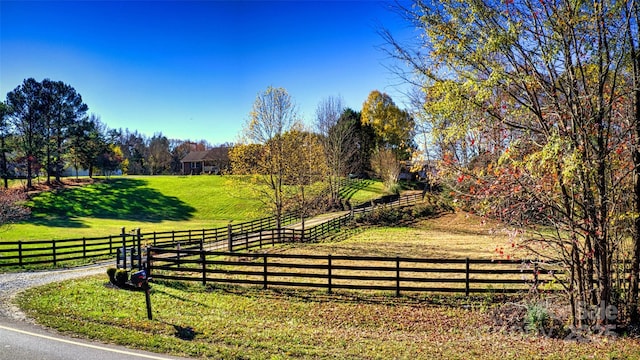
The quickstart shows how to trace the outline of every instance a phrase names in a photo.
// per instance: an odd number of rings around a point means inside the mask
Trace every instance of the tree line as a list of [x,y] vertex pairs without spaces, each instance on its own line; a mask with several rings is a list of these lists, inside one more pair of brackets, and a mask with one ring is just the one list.
[[180,160],[191,151],[212,148],[205,139],[197,142],[169,139],[159,132],[149,138],[135,131],[116,129],[110,129],[94,114],[87,115],[88,107],[83,101],[81,95],[71,86],[63,82],[46,79],[40,81],[30,78],[8,93],[4,102],[0,102],[0,175],[6,189],[10,178],[25,178],[27,188],[31,188],[33,178],[43,172],[46,176],[46,182],[51,183],[52,178],[59,182],[66,168],[74,169],[77,176],[79,169],[87,171],[90,178],[97,172],[103,175],[109,175],[118,172],[125,174],[179,174],[181,170]]

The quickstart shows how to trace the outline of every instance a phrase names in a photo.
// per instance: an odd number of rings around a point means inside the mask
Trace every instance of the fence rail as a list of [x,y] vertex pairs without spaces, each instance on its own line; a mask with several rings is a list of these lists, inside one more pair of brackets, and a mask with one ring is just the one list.
[[[226,227],[207,229],[142,233],[137,229],[127,233],[123,227],[122,234],[99,237],[89,237],[74,239],[19,241],[0,241],[0,267],[40,265],[57,265],[66,262],[90,259],[107,258],[116,254],[117,249],[140,247],[148,245],[174,247],[181,243],[187,246],[193,246],[203,242],[212,244],[229,238],[229,236],[241,231],[260,231],[275,227],[276,223],[275,217],[268,217],[251,221],[230,225]],[[295,214],[285,214],[281,223],[290,224],[296,220]]]
[[[122,234],[88,238],[55,240],[13,241],[0,241],[0,268],[14,266],[49,265],[56,266],[65,262],[90,259],[107,258],[116,254],[116,249],[147,246],[174,248],[178,246],[187,249],[205,248],[209,250],[223,250],[234,251],[267,245],[270,240],[272,244],[302,240],[311,241],[321,239],[338,230],[355,214],[371,211],[378,206],[403,206],[414,203],[422,199],[420,193],[399,197],[390,197],[374,201],[365,206],[354,209],[351,213],[328,221],[322,224],[307,229],[298,235],[284,228],[278,231],[275,217],[268,217],[218,228],[144,233],[138,231],[126,232],[123,227]],[[284,214],[281,225],[293,224],[298,219],[295,214]],[[279,240],[277,236],[284,237]]]
[[[529,261],[519,261],[511,260],[501,261],[470,259],[426,259],[398,257],[272,254],[266,254],[149,248],[148,269],[154,279],[200,282],[204,285],[211,283],[218,284],[241,284],[268,287],[297,287],[326,289],[330,293],[336,289],[390,291],[398,295],[408,292],[420,292],[473,293],[498,292],[511,293],[538,289],[544,284],[552,284],[558,280],[559,268],[553,265]],[[557,290],[559,286],[547,285],[546,290]]]

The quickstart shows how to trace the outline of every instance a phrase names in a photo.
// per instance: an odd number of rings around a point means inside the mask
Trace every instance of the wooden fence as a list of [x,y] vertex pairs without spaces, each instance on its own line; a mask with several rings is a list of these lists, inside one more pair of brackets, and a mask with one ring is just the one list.
[[[213,243],[228,239],[230,235],[247,231],[261,231],[276,227],[276,221],[274,217],[269,217],[236,224],[230,224],[226,227],[207,229],[143,233],[138,229],[128,232],[123,228],[121,234],[101,237],[87,237],[75,239],[12,241],[0,241],[0,268],[14,266],[51,265],[56,266],[65,262],[102,258],[107,258],[116,254],[117,249],[138,248],[137,254],[141,254],[140,249],[148,245],[174,247],[181,243],[186,244]],[[294,214],[286,214],[283,218],[283,224],[289,224],[298,220]]]
[[[116,255],[116,248],[137,247],[137,254],[142,254],[141,247],[148,246],[173,248],[178,246],[187,249],[201,248],[209,250],[220,250],[235,251],[239,249],[246,249],[271,243],[288,242],[300,238],[306,241],[313,241],[322,238],[339,229],[356,214],[371,211],[379,206],[405,206],[422,200],[421,193],[399,197],[392,197],[374,201],[364,206],[354,209],[350,213],[317,226],[309,228],[297,235],[285,229],[276,230],[276,217],[268,217],[247,222],[232,224],[221,228],[142,233],[139,228],[127,233],[123,227],[121,234],[101,237],[56,240],[0,241],[0,268],[14,266],[51,265],[56,266],[62,263],[89,259],[106,258]],[[281,225],[287,225],[299,220],[295,214],[285,214]]]
[[557,290],[558,286],[553,285],[559,272],[557,267],[542,263],[509,260],[501,261],[469,259],[426,259],[395,257],[275,254],[267,254],[150,248],[148,270],[154,279],[200,282],[204,284],[243,284],[264,287],[296,287],[325,289],[330,293],[335,289],[386,291],[396,294],[411,292],[463,293],[467,295],[474,293],[499,292],[509,293],[542,289]]

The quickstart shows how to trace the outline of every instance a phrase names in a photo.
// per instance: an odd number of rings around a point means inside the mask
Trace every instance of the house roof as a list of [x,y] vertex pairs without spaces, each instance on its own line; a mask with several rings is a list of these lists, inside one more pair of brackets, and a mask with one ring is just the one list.
[[186,155],[181,161],[182,163],[187,162],[211,161],[215,161],[228,158],[228,154],[229,148],[225,147],[217,147],[219,148],[214,148],[210,150],[202,151],[193,151]]
[[196,162],[206,160],[206,156],[208,155],[209,151],[193,151],[189,153],[180,161],[183,162]]

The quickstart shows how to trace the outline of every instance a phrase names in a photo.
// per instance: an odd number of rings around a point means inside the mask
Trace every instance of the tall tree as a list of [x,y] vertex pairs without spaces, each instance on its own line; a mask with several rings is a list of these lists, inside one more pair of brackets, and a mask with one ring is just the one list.
[[11,110],[4,102],[0,102],[0,176],[2,177],[4,184],[4,188],[8,190],[8,179],[9,175],[8,171],[7,154],[8,149],[7,146],[7,139],[10,133],[9,117]]
[[[625,20],[625,46],[628,50],[629,56],[629,67],[630,80],[629,84],[631,89],[630,96],[629,117],[635,128],[634,134],[635,138],[635,145],[632,153],[634,168],[633,190],[635,197],[634,205],[636,214],[640,214],[640,2],[636,1],[627,1],[622,8],[622,14]],[[636,324],[640,323],[640,310],[639,312],[640,290],[639,286],[640,278],[640,215],[636,215],[634,222],[633,244],[630,281],[631,285],[629,289],[630,321]]]
[[46,128],[45,133],[47,182],[49,183],[52,173],[55,177],[56,181],[60,181],[61,174],[64,168],[63,156],[66,150],[64,146],[72,126],[83,118],[88,108],[83,102],[81,95],[71,86],[61,81],[52,81],[45,78],[42,82],[42,89],[43,115]]
[[108,143],[105,132],[107,131],[106,126],[100,120],[98,116],[91,114],[90,116],[72,124],[68,130],[68,158],[76,170],[76,177],[80,168],[85,168],[88,172],[89,177],[92,178],[100,156],[106,152],[108,148]]
[[349,160],[353,155],[354,148],[353,146],[355,135],[355,128],[353,123],[345,121],[339,122],[341,116],[345,109],[342,99],[339,97],[328,97],[320,102],[316,110],[316,130],[321,136],[321,141],[327,168],[329,169],[328,180],[329,190],[332,203],[336,204],[339,200],[339,195],[341,180],[348,172],[349,164]]
[[[262,145],[262,151],[258,163],[259,169],[254,172],[260,174],[262,181],[268,188],[267,201],[272,207],[277,220],[277,227],[280,228],[286,196],[285,191],[285,180],[287,164],[287,152],[283,137],[286,132],[292,129],[299,120],[296,108],[291,97],[285,89],[281,88],[268,87],[264,92],[258,94],[250,114],[250,118],[244,129],[244,136],[247,142],[255,144]],[[236,168],[242,168],[239,164],[231,164]]]
[[342,127],[353,127],[353,141],[349,142],[350,148],[346,150],[346,155],[351,154],[351,156],[346,159],[348,172],[360,175],[368,173],[371,169],[371,157],[376,146],[376,137],[374,129],[370,125],[362,123],[361,113],[347,107],[341,115],[337,125],[340,132]]
[[302,222],[302,229],[305,225],[304,218],[310,215],[310,195],[308,189],[313,185],[324,180],[329,172],[327,165],[328,161],[323,161],[325,154],[322,143],[322,137],[309,131],[305,131],[301,129],[294,129],[283,134],[283,146],[287,153],[286,168],[285,175],[287,184],[296,187],[295,195],[296,203]]
[[46,126],[43,114],[46,111],[42,103],[42,84],[32,78],[24,80],[22,84],[7,94],[7,105],[12,108],[11,118],[18,140],[19,149],[24,157],[26,163],[27,179],[27,188],[32,188],[32,180],[34,167],[41,159],[44,147]]
[[401,109],[395,104],[390,96],[377,90],[373,90],[369,95],[367,99],[363,104],[362,115],[362,123],[369,125],[374,129],[378,141],[377,146],[389,148],[396,154],[399,159],[406,160],[410,156],[410,152],[413,147],[413,140],[415,123],[413,117],[406,111]]
[[160,133],[156,133],[149,141],[148,151],[149,155],[148,161],[150,173],[151,175],[162,174],[169,171],[171,163],[170,143],[168,139]]
[[149,155],[149,151],[147,139],[141,134],[136,131],[131,132],[127,129],[118,131],[117,141],[113,142],[121,148],[124,158],[123,162],[127,163],[127,174],[132,175],[137,174],[144,175],[149,174],[149,166],[148,161]]
[[[369,94],[367,100],[363,103],[362,116],[362,120],[363,124],[371,126],[376,134],[376,147],[374,151],[375,156],[378,160],[383,159],[386,161],[376,161],[375,166],[372,162],[372,167],[377,170],[378,175],[383,178],[387,188],[391,188],[398,180],[398,176],[400,172],[400,160],[407,160],[410,156],[414,145],[413,140],[415,124],[413,118],[408,112],[397,107],[389,95],[375,90]],[[388,152],[394,155],[395,161],[389,161]]]
[[[624,242],[633,219],[638,224],[639,202],[631,210],[627,205],[632,184],[627,175],[638,167],[640,156],[626,149],[638,149],[637,116],[628,117],[619,110],[623,104],[632,102],[628,85],[633,73],[629,48],[637,48],[638,3],[634,1],[575,2],[557,1],[486,1],[417,1],[411,9],[403,9],[405,15],[422,33],[420,47],[406,46],[398,42],[387,32],[385,36],[395,56],[407,62],[424,81],[424,90],[437,88],[443,92],[433,99],[441,109],[431,105],[423,109],[431,119],[444,120],[469,132],[466,121],[473,120],[473,133],[494,146],[485,146],[482,152],[465,164],[451,158],[443,160],[450,168],[463,199],[474,200],[487,213],[502,216],[522,225],[543,224],[555,227],[555,233],[541,231],[523,242],[542,257],[549,257],[565,264],[570,279],[566,284],[575,323],[604,323],[615,320],[601,316],[586,318],[577,315],[596,306],[601,309],[614,305],[637,310],[637,293],[622,301],[614,290],[615,259],[624,257]],[[457,104],[464,104],[462,110],[473,109],[474,118],[454,116]],[[540,252],[538,245],[546,246],[546,251]],[[632,272],[638,273],[637,262]]]

